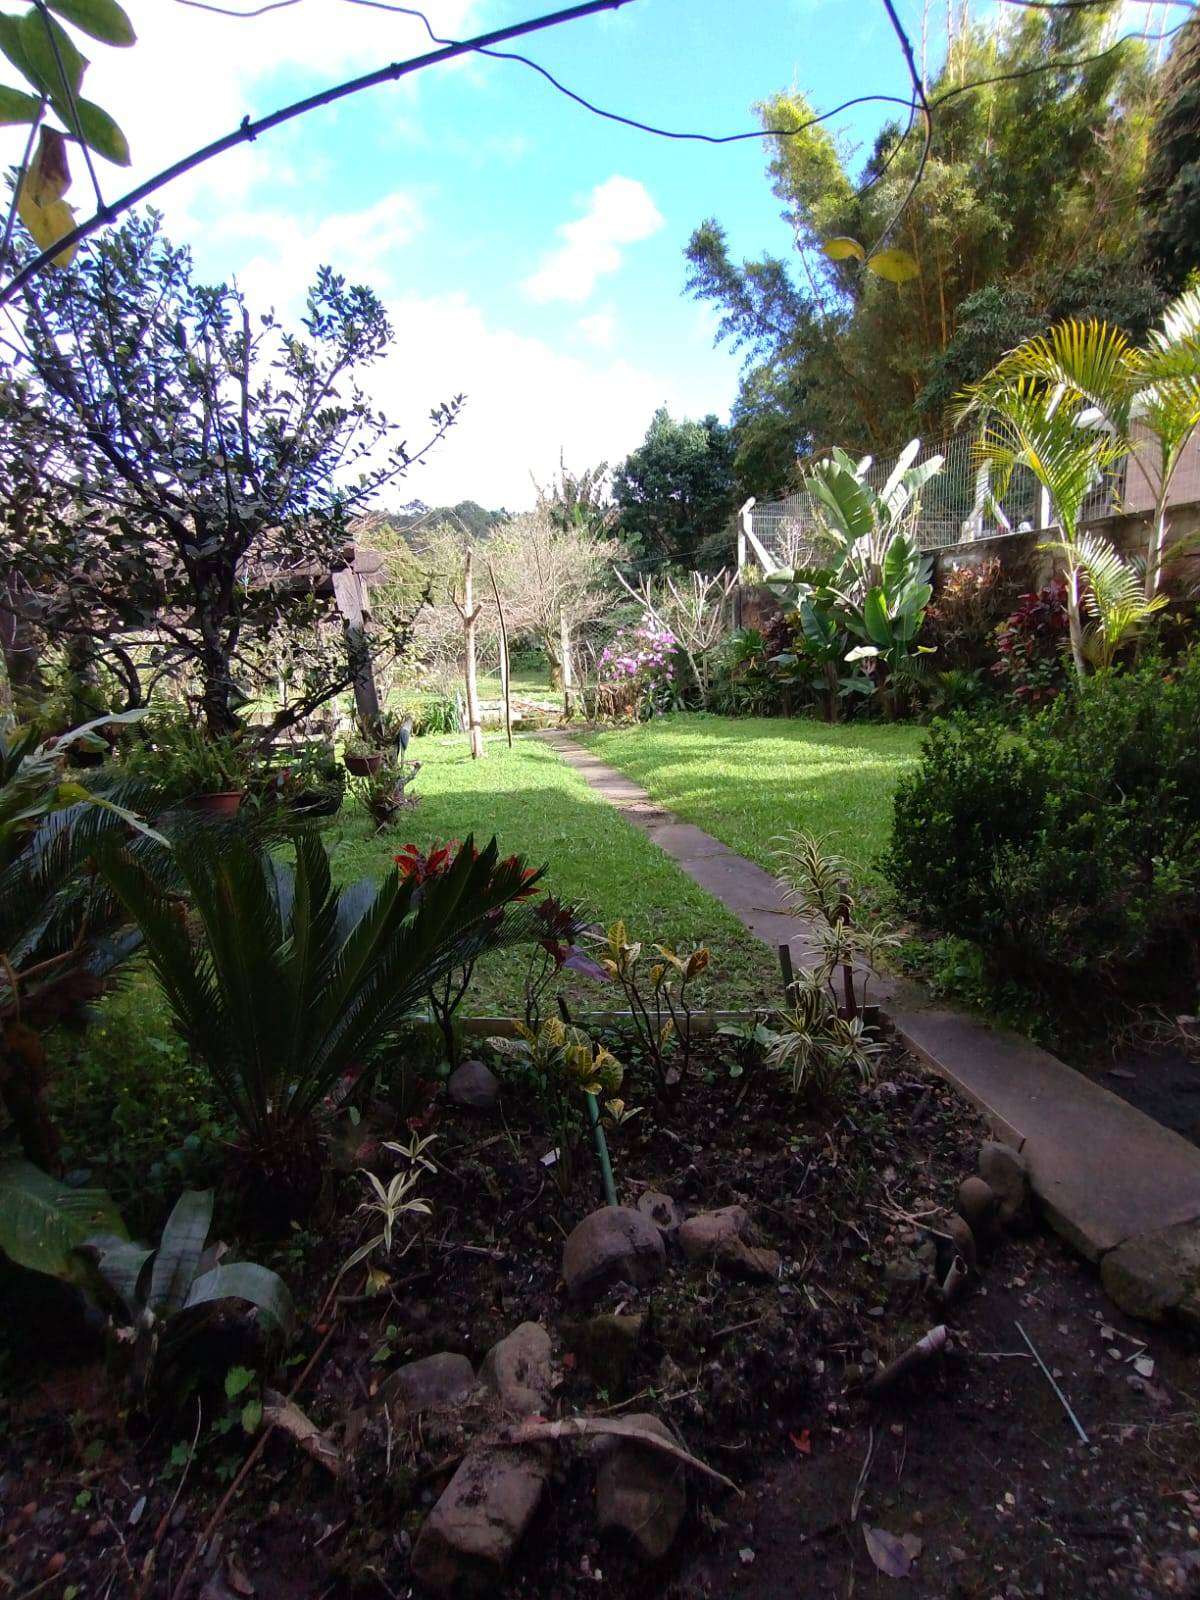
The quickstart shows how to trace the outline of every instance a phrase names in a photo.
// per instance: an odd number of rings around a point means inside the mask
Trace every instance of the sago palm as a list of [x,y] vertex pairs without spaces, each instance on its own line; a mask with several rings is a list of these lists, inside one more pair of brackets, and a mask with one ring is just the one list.
[[381,883],[361,882],[339,891],[333,885],[326,848],[314,832],[296,838],[294,870],[245,833],[196,826],[175,838],[174,853],[188,906],[125,852],[106,861],[108,881],[142,931],[145,949],[180,1031],[242,1131],[252,1166],[301,1198],[312,1175],[322,1105],[339,1099],[347,1084],[377,1068],[402,1020],[411,1015],[438,980],[490,950],[531,936],[527,917],[509,909],[537,880],[516,857],[500,862],[495,841],[478,853],[469,839],[454,856],[445,851],[436,874],[422,878],[393,868]]

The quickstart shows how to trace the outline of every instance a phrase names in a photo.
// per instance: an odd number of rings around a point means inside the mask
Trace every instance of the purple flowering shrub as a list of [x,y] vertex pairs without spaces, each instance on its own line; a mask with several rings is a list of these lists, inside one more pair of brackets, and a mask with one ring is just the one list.
[[596,667],[599,684],[610,704],[613,714],[644,715],[665,708],[673,700],[677,668],[678,641],[670,630],[658,627],[646,615],[638,624],[621,628],[601,653]]

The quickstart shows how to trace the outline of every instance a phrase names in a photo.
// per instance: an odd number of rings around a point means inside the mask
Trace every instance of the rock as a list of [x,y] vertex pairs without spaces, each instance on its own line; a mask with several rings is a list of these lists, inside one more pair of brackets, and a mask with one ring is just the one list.
[[781,1256],[776,1250],[751,1246],[739,1239],[723,1239],[718,1246],[714,1258],[718,1267],[731,1276],[751,1280],[772,1280],[778,1277],[781,1264]]
[[995,1141],[987,1141],[982,1147],[979,1159],[979,1175],[996,1194],[998,1202],[998,1219],[1003,1226],[1027,1227],[1033,1220],[1027,1165],[1024,1157],[1008,1145]]
[[683,1214],[677,1203],[670,1197],[657,1191],[647,1190],[637,1200],[637,1210],[648,1216],[666,1233],[674,1233],[683,1221]]
[[735,1204],[688,1218],[680,1227],[678,1236],[681,1249],[689,1262],[713,1259],[720,1243],[730,1239],[748,1241],[750,1234],[750,1219],[744,1208]]
[[1107,1295],[1125,1312],[1144,1321],[1159,1322],[1171,1315],[1200,1331],[1200,1225],[1192,1221],[1129,1239],[1107,1253],[1101,1261],[1101,1281]]
[[[645,1559],[659,1561],[673,1545],[688,1505],[683,1468],[659,1452],[627,1440],[614,1440],[603,1456],[597,1477],[596,1500],[597,1521],[602,1529],[620,1528],[634,1540]],[[674,1439],[667,1427],[653,1414],[634,1414],[626,1419],[665,1439]]]
[[461,1354],[442,1352],[413,1361],[395,1370],[385,1379],[380,1388],[380,1397],[389,1408],[398,1408],[409,1414],[450,1406],[464,1399],[475,1388],[475,1375],[471,1362]]
[[701,1213],[687,1220],[680,1226],[678,1238],[685,1257],[691,1262],[711,1262],[730,1275],[751,1279],[771,1279],[778,1275],[780,1264],[779,1252],[754,1247],[750,1242],[751,1232],[750,1218],[741,1205],[731,1205],[711,1212]]
[[959,1212],[980,1242],[994,1235],[998,1219],[999,1198],[989,1184],[977,1176],[969,1176],[960,1183],[958,1193]]
[[540,1323],[524,1322],[488,1351],[481,1366],[481,1377],[497,1394],[506,1411],[519,1416],[542,1415],[547,1409],[553,1382],[550,1335]]
[[563,1252],[562,1273],[569,1295],[578,1300],[594,1299],[613,1283],[624,1281],[639,1287],[649,1286],[661,1277],[665,1269],[665,1250],[661,1230],[648,1216],[632,1208],[608,1206],[591,1213],[576,1226],[566,1240]]
[[471,1451],[460,1465],[422,1527],[411,1557],[411,1572],[422,1584],[443,1595],[492,1593],[537,1510],[548,1474],[548,1466],[542,1455],[529,1448],[488,1447]]
[[447,1094],[456,1105],[479,1111],[491,1111],[498,1103],[500,1092],[500,1082],[484,1063],[476,1060],[470,1060],[463,1063],[452,1072],[447,1082]]
[[571,1346],[595,1385],[615,1396],[624,1389],[629,1368],[635,1356],[645,1322],[642,1314],[630,1315],[600,1314],[576,1326],[571,1335]]
[[900,1290],[918,1287],[929,1274],[926,1269],[912,1254],[906,1253],[887,1262],[884,1270],[885,1280],[891,1289]]
[[952,1212],[942,1221],[942,1230],[949,1235],[955,1250],[962,1259],[969,1270],[974,1271],[978,1264],[977,1248],[973,1231],[964,1218]]

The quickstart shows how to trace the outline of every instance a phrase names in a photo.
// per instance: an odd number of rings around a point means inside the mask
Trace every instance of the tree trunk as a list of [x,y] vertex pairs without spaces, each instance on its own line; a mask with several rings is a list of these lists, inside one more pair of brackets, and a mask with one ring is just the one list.
[[380,705],[365,626],[365,612],[362,579],[352,567],[345,567],[331,574],[335,601],[343,620],[344,637],[358,719],[364,730],[370,729],[377,738],[380,733]]
[[0,1097],[16,1131],[26,1158],[47,1172],[57,1173],[60,1142],[58,1132],[46,1108],[44,1097],[44,1052],[40,1037],[27,1026],[12,1022],[0,1034]]
[[459,609],[463,619],[465,639],[465,693],[471,757],[480,759],[485,753],[480,717],[477,681],[477,664],[476,631],[479,612],[473,600],[473,571],[472,554],[468,552],[465,559],[464,576],[464,605]]
[[1088,676],[1088,665],[1083,642],[1083,629],[1080,609],[1079,592],[1080,568],[1072,563],[1068,569],[1067,586],[1067,604],[1071,653],[1077,675],[1081,680]]
[[488,561],[488,571],[497,610],[499,645],[499,667],[502,692],[504,724],[508,746],[511,750],[513,744],[512,731],[511,680],[509,645],[506,620],[500,593],[492,564]]
[[572,715],[572,699],[573,677],[571,655],[571,641],[568,621],[565,612],[560,615],[560,645],[561,679],[565,717],[568,721]]

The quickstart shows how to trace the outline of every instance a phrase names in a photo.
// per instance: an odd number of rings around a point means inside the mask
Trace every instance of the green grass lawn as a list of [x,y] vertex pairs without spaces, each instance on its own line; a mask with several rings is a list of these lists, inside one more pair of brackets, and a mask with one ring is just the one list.
[[879,882],[873,863],[890,836],[892,795],[898,780],[917,759],[924,730],[917,726],[862,723],[834,726],[802,719],[737,718],[682,713],[582,738],[597,755],[641,783],[658,803],[766,867],[772,867],[772,840],[791,828],[803,828],[827,837],[832,848],[851,862],[865,885]]
[[[403,843],[429,844],[474,833],[478,842],[497,835],[502,852],[524,854],[532,864],[547,865],[546,888],[578,904],[604,925],[624,917],[633,937],[687,947],[706,942],[712,955],[704,1001],[719,1006],[753,1005],[774,996],[778,980],[770,954],[652,843],[630,826],[542,741],[519,735],[510,752],[500,737],[489,736],[484,760],[471,762],[462,735],[415,739],[409,750],[423,765],[414,787],[421,804],[380,835],[373,835],[364,816],[348,804],[326,833],[339,879],[382,874]],[[510,1012],[519,1000],[523,955],[505,952],[481,967],[469,1006],[478,1013]],[[608,989],[574,978],[568,992],[585,1008],[604,1008],[623,1003]]]

